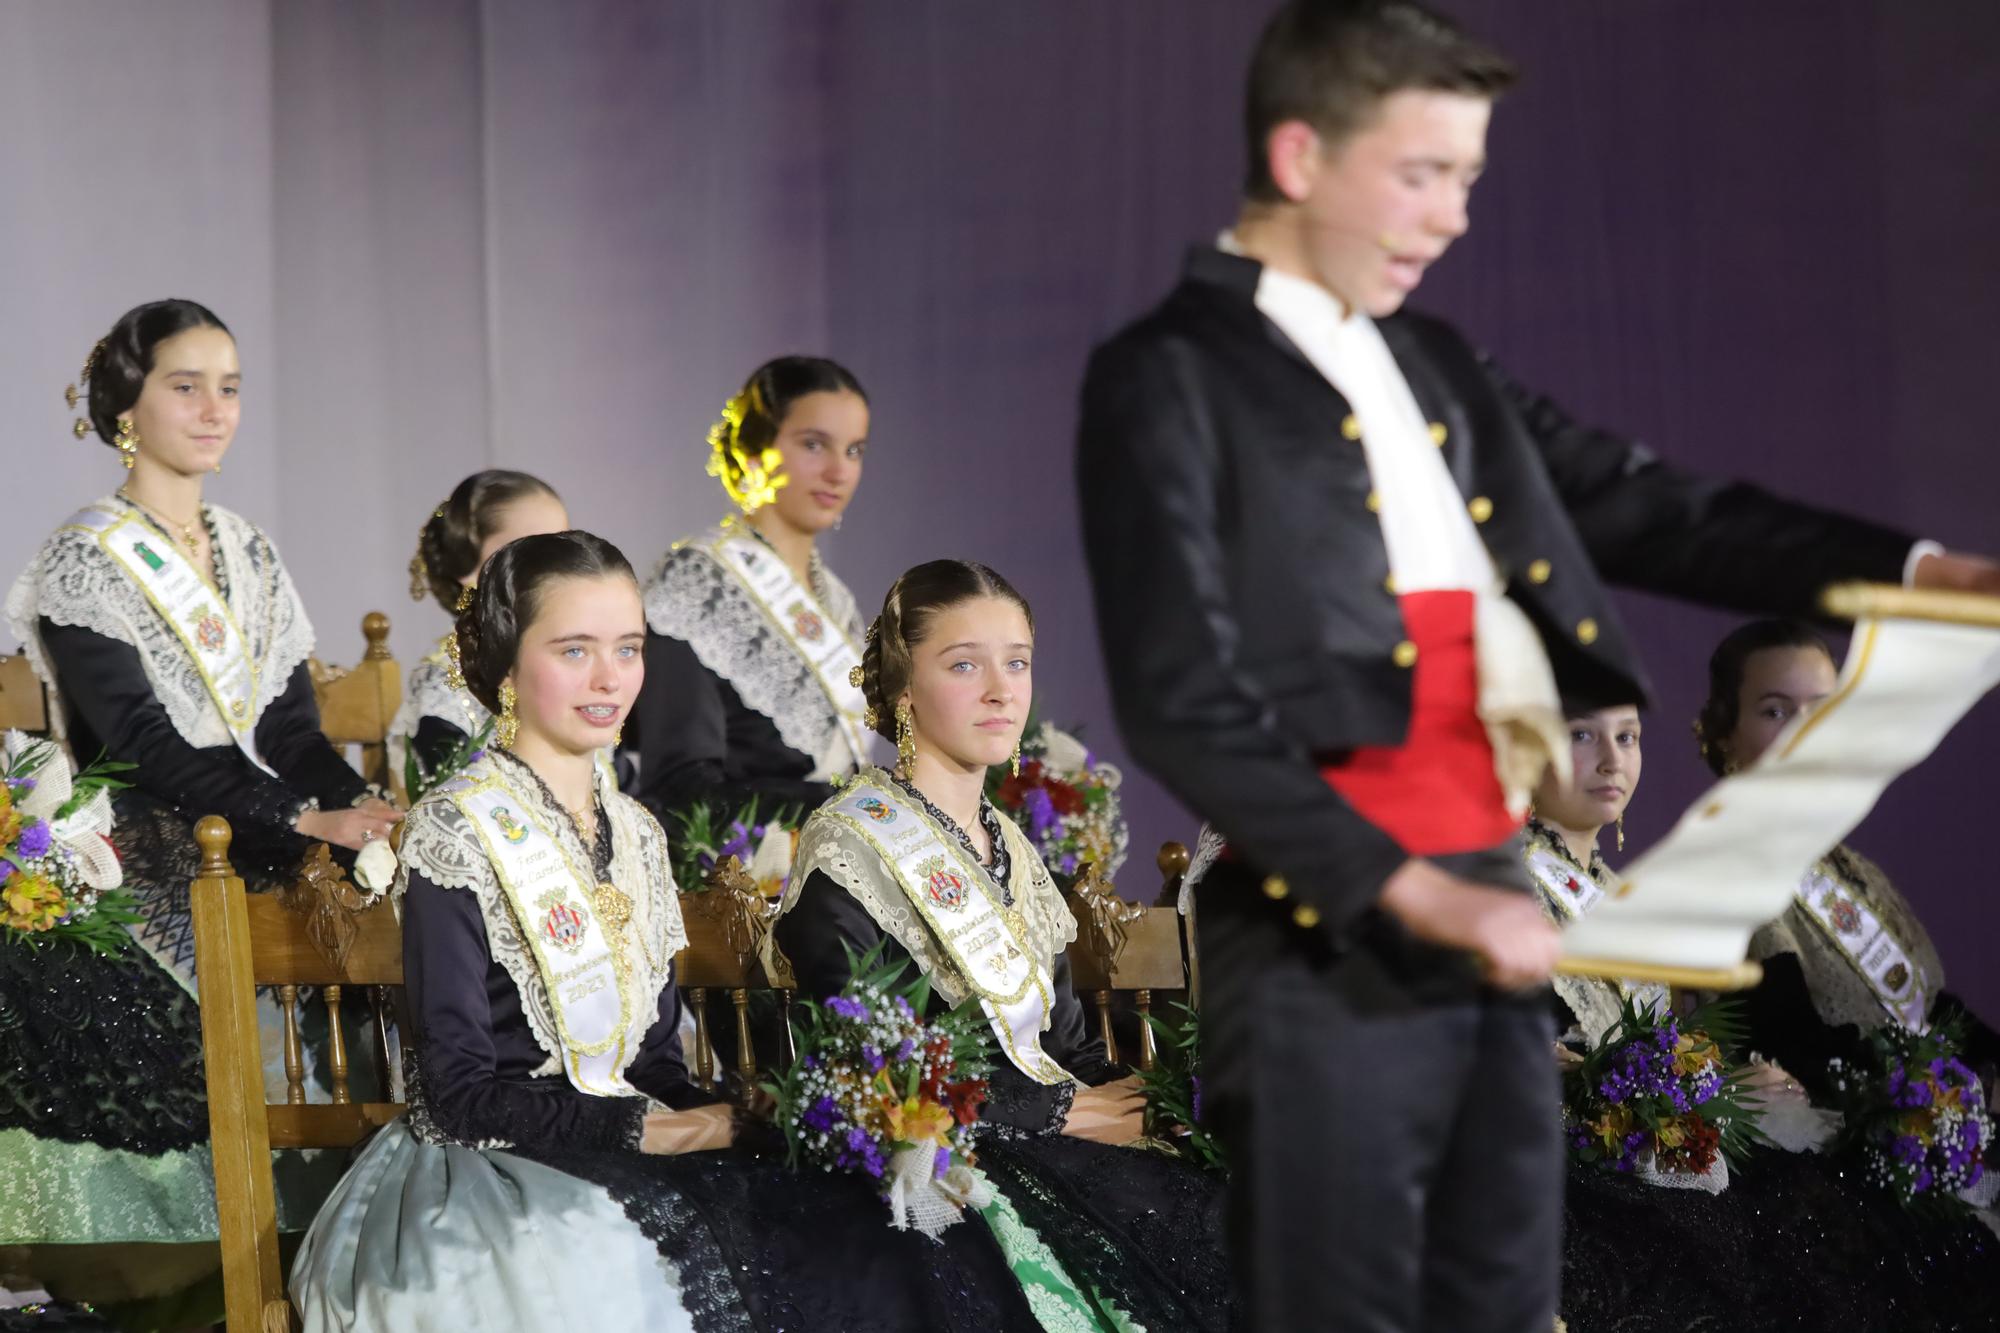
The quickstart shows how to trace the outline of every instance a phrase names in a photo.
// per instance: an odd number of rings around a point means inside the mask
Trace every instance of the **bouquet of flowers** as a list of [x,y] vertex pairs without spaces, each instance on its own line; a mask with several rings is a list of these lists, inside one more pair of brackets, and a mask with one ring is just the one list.
[[1094,757],[1075,736],[1044,723],[1024,734],[1019,772],[989,780],[989,798],[1020,824],[1047,867],[1067,877],[1076,875],[1086,861],[1095,863],[1106,880],[1112,879],[1126,858],[1130,834],[1122,814],[1118,793],[1123,776],[1117,768]]
[[1758,1111],[1747,1101],[1746,1069],[1727,1060],[1724,1049],[1741,1041],[1740,1010],[1730,1001],[1716,1001],[1681,1019],[1625,999],[1619,1020],[1564,1078],[1564,1122],[1572,1155],[1611,1172],[1635,1173],[1655,1183],[1688,1185],[1719,1190],[1726,1182],[1726,1158],[1740,1161],[1764,1139],[1757,1127]]
[[784,892],[792,863],[798,826],[803,822],[796,810],[781,808],[769,818],[760,818],[755,800],[729,816],[704,802],[675,815],[681,830],[669,843],[675,881],[682,892],[703,892],[711,887],[710,875],[722,861],[734,857],[766,899],[776,899]]
[[1955,1210],[1963,1203],[1959,1196],[1981,1182],[1994,1128],[1980,1081],[1956,1055],[1961,1030],[1955,1014],[1921,1034],[1890,1023],[1868,1035],[1862,1056],[1851,1064],[1838,1059],[1829,1063],[1850,1147],[1859,1152],[1869,1178],[1889,1189],[1909,1208]]
[[789,1163],[865,1175],[878,1183],[896,1229],[913,1227],[933,1237],[959,1219],[964,1206],[983,1207],[992,1201],[991,1188],[972,1167],[972,1129],[987,1093],[986,1073],[990,1070],[990,1028],[976,1001],[928,1022],[922,1016],[929,997],[928,977],[899,985],[906,963],[880,964],[878,948],[853,964],[853,979],[838,996],[802,1006],[797,1059],[780,1081],[766,1086],[776,1101],[776,1121],[787,1142]]
[[128,895],[119,892],[123,873],[107,836],[113,824],[109,792],[129,785],[114,776],[134,766],[101,760],[74,775],[68,758],[54,744],[11,731],[4,738],[4,778],[0,780],[0,927],[9,941],[36,945],[49,938],[70,938],[100,953],[115,953],[131,941],[126,926],[140,919]]
[[427,768],[421,763],[414,743],[406,748],[403,775],[408,804],[412,808],[426,795],[454,777],[483,756],[491,740],[495,723],[490,719],[477,733],[462,740],[434,767]]
[[1139,1072],[1138,1078],[1144,1099],[1143,1122],[1145,1135],[1185,1159],[1210,1170],[1223,1171],[1226,1165],[1221,1146],[1202,1126],[1202,1093],[1198,1011],[1181,1003],[1178,1031],[1150,1012],[1144,1018],[1155,1034],[1156,1057],[1153,1070]]

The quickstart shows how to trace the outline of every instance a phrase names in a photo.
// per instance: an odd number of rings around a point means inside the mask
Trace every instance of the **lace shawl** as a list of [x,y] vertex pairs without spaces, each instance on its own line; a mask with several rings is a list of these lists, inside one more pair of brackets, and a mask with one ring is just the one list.
[[[37,674],[53,693],[59,688],[40,636],[39,619],[85,629],[136,648],[153,691],[181,738],[197,749],[233,745],[231,733],[206,687],[197,663],[136,582],[121,569],[88,530],[66,526],[53,533],[11,588],[6,604],[7,620]],[[226,589],[226,602],[244,636],[257,674],[251,715],[256,719],[282,693],[295,669],[311,655],[315,635],[300,598],[272,542],[259,528],[229,510],[210,504],[205,507]],[[89,507],[119,513],[130,506],[117,497],[105,497]],[[62,727],[60,707],[52,721],[60,736]]]
[[[796,861],[781,911],[787,910],[813,871],[822,871],[852,894],[880,927],[904,947],[947,1004],[955,1007],[973,993],[970,986],[910,901],[898,875],[869,842],[847,824],[822,810],[810,817],[800,832]],[[1009,887],[1025,927],[1025,940],[1044,969],[1052,969],[1056,958],[1077,936],[1077,924],[1066,902],[1025,835],[1004,813],[997,812],[1010,859]],[[903,809],[919,816],[948,846],[956,844],[957,835],[899,793]],[[893,789],[893,779],[878,769],[868,769],[861,776]]]
[[[1632,998],[1642,1007],[1664,1012],[1669,997],[1667,988],[1657,983],[1613,982],[1604,978],[1557,975],[1552,978],[1553,989],[1576,1017],[1583,1036],[1594,1044],[1620,1021],[1624,999]],[[1589,868],[1580,866],[1559,833],[1539,820],[1529,820],[1524,852],[1549,851],[1608,894],[1616,890],[1619,880],[1599,855],[1593,854]],[[1530,879],[1535,885],[1538,902],[1545,916],[1560,928],[1569,919],[1552,899],[1552,891],[1533,870],[1530,862]]]
[[[1849,957],[1834,944],[1796,898],[1779,918],[1759,929],[1752,939],[1751,958],[1761,961],[1786,952],[1797,956],[1817,1015],[1829,1026],[1856,1025],[1864,1033],[1893,1020],[1891,1015]],[[1912,965],[1922,971],[1931,1001],[1944,989],[1944,967],[1932,941],[1912,908],[1878,865],[1843,844],[1836,847],[1818,866],[1867,906],[1903,946]]]
[[425,717],[435,717],[456,727],[473,737],[493,716],[463,687],[454,688],[448,679],[449,661],[444,647],[449,635],[412,668],[405,680],[404,696],[387,732],[387,741],[391,774],[402,774],[409,747]]
[[[814,759],[813,779],[823,781],[852,771],[868,757],[854,755],[814,669],[800,658],[738,579],[725,569],[708,548],[728,532],[720,525],[691,540],[676,543],[654,569],[643,592],[648,625],[657,633],[686,642],[703,666],[731,685],[746,706],[770,719],[786,745]],[[853,595],[814,552],[810,587],[832,625],[858,644],[865,633]]]
[[[492,958],[505,968],[517,988],[533,1036],[548,1058],[532,1072],[537,1076],[563,1072],[562,1046],[551,997],[525,933],[535,927],[518,919],[475,827],[449,796],[457,781],[421,801],[406,819],[401,868],[392,890],[399,903],[413,871],[442,887],[469,890],[478,900]],[[633,898],[633,918],[625,946],[635,1004],[655,1004],[662,989],[672,982],[672,959],[688,942],[667,854],[667,840],[656,819],[633,799],[619,794],[601,768],[595,770],[598,795],[612,828],[612,880]],[[576,865],[591,865],[590,852],[582,844],[567,813],[548,800],[537,783],[523,775],[507,775],[509,792],[551,830]],[[465,771],[464,779],[474,781],[492,774],[496,767],[520,763],[503,752],[490,752]]]

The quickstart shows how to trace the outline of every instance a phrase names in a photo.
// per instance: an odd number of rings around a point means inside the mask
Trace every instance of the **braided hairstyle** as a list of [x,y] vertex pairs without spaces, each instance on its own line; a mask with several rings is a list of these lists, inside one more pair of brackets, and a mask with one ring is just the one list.
[[502,516],[512,504],[530,495],[544,494],[560,503],[560,497],[551,486],[532,475],[516,471],[493,469],[475,473],[459,483],[448,499],[429,516],[420,529],[417,549],[409,565],[411,600],[422,601],[428,594],[447,612],[456,613],[465,590],[463,580],[477,572],[484,542],[502,527]]
[[894,742],[896,702],[910,686],[914,666],[912,648],[926,639],[932,622],[941,612],[978,597],[999,597],[1017,605],[1033,630],[1033,614],[1024,597],[1003,577],[985,564],[954,559],[938,559],[913,567],[894,581],[882,611],[869,626],[862,661],[862,687],[874,731]]
[[1728,634],[1715,649],[1709,661],[1709,690],[1693,728],[1702,759],[1716,776],[1725,775],[1729,758],[1721,744],[1734,734],[1741,718],[1741,691],[1749,658],[1759,651],[1780,648],[1815,648],[1837,663],[1827,641],[1807,624],[1793,619],[1772,618],[1750,621]]
[[227,326],[211,310],[194,301],[174,298],[142,304],[126,312],[88,356],[82,378],[86,388],[88,426],[78,421],[79,439],[89,429],[108,445],[113,445],[118,433],[118,416],[132,409],[140,397],[145,380],[154,367],[158,344],[190,329],[208,327],[229,334]]
[[455,629],[461,670],[467,689],[489,712],[500,713],[499,688],[516,666],[522,634],[536,620],[547,585],[556,579],[620,576],[638,583],[632,567],[621,551],[607,540],[582,530],[522,537],[495,552],[486,565],[474,596],[457,616]]

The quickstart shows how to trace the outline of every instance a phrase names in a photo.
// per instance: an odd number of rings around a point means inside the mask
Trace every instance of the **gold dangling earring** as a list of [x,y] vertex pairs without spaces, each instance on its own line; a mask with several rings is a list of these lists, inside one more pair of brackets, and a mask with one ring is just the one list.
[[120,419],[117,432],[113,442],[115,448],[120,452],[122,464],[128,472],[134,467],[139,439],[133,421],[129,418]]
[[1625,833],[1623,825],[1623,817],[1621,813],[1616,822],[1616,846],[1618,851],[1623,852],[1625,845]]
[[1021,744],[1018,739],[1011,758],[1011,775],[1018,778],[1020,773],[1021,761]]
[[515,710],[517,698],[515,688],[511,682],[503,682],[499,689],[499,700],[501,704],[501,712],[495,724],[494,740],[501,748],[512,749],[518,734],[518,720]]
[[213,474],[220,474],[223,469],[222,463],[219,460],[214,466],[212,470]]
[[897,775],[907,781],[913,778],[916,753],[913,731],[913,712],[910,700],[907,696],[897,702],[896,713]]

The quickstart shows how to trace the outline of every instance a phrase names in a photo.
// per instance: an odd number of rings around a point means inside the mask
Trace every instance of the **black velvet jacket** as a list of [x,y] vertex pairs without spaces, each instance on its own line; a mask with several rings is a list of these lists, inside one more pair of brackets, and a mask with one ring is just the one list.
[[[1078,459],[1081,516],[1102,644],[1121,729],[1134,755],[1195,811],[1216,823],[1245,862],[1286,879],[1293,901],[1314,907],[1320,930],[1345,935],[1408,855],[1320,779],[1321,763],[1355,747],[1398,744],[1408,729],[1411,681],[1399,603],[1386,586],[1387,550],[1371,505],[1369,472],[1344,399],[1253,304],[1260,264],[1201,248],[1164,304],[1094,352],[1083,389]],[[1602,580],[1748,612],[1812,615],[1819,590],[1837,579],[1898,580],[1912,541],[1907,535],[1784,500],[1753,486],[1698,478],[1664,463],[1638,444],[1573,421],[1556,404],[1516,384],[1443,321],[1404,312],[1378,324],[1427,419],[1510,594],[1541,632],[1564,697],[1643,701],[1646,682]]]
[[[577,1090],[563,1074],[537,1076],[532,1073],[547,1057],[531,1032],[518,989],[508,971],[491,957],[479,902],[469,890],[441,888],[420,874],[412,873],[403,906],[404,963],[414,1053],[430,1118],[444,1135],[463,1144],[497,1139],[526,1148],[636,1148],[647,1104],[642,1098],[593,1096]],[[686,1071],[679,1036],[681,1007],[676,986],[668,984],[657,998],[658,1016],[625,1074],[632,1087],[675,1110],[713,1101],[694,1086]]]
[[262,772],[234,746],[194,747],[183,739],[152,690],[137,648],[83,628],[57,625],[44,617],[38,627],[55,673],[72,750],[81,765],[100,755],[138,766],[126,779],[191,822],[209,813],[223,816],[242,843],[284,853],[285,864],[295,863],[311,845],[290,826],[310,798],[326,809],[345,808],[367,790],[367,784],[323,735],[308,667],[301,663],[258,721],[255,732],[259,752],[278,777]]
[[830,785],[809,779],[816,761],[784,743],[772,719],[746,706],[732,686],[704,665],[685,642],[648,630],[644,649],[646,676],[635,704],[626,743],[639,754],[639,782],[632,794],[671,832],[679,827],[669,816],[705,800],[736,808],[756,798],[761,815],[785,806],[807,813],[831,796]]

